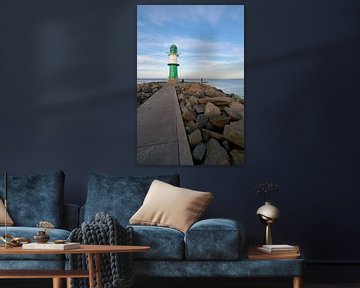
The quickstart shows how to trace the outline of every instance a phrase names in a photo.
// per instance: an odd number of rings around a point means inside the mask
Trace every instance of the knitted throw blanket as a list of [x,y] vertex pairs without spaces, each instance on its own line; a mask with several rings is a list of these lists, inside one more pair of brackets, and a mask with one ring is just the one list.
[[[94,222],[81,224],[81,228],[76,228],[70,233],[69,240],[72,242],[80,242],[81,244],[114,245],[133,245],[133,231],[132,227],[125,228],[120,225],[115,218],[103,212],[96,214]],[[132,287],[134,283],[133,266],[133,257],[132,253],[111,253],[107,254],[101,254],[101,268],[102,288],[127,288]],[[79,254],[71,254],[67,256],[70,261],[70,268],[78,270],[86,270],[88,261],[87,255]],[[79,279],[73,279],[71,283],[71,288],[89,288],[88,279]]]

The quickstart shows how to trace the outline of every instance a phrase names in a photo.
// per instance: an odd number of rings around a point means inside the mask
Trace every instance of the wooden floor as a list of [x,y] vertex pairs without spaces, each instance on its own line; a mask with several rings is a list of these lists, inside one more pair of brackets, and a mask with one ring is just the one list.
[[[291,288],[292,286],[290,282],[272,283],[268,283],[253,281],[246,281],[246,283],[242,283],[225,285],[218,284],[214,285],[208,285],[210,284],[203,285],[200,283],[191,283],[183,285],[179,285],[174,283],[164,283],[160,284],[150,283],[136,283],[134,288],[180,288],[178,287],[187,288]],[[0,280],[0,288],[52,288],[52,282],[47,279],[37,280],[33,280]],[[304,283],[303,288],[360,288],[360,283]]]
[[304,285],[304,288],[349,288],[360,287],[360,283],[340,283],[338,284],[308,284]]
[[[336,284],[332,283],[326,284],[328,283],[314,283],[310,284],[304,283],[302,288],[357,288],[355,287],[360,288],[360,283],[338,283]],[[240,284],[237,286],[229,286],[232,288],[290,288],[293,286],[290,284],[283,284],[285,283],[277,284],[259,284],[253,283],[255,284]],[[136,286],[136,284],[134,288],[158,288],[155,286]],[[227,286],[217,286],[217,288],[227,288]],[[199,288],[204,288],[207,286],[199,286]],[[169,288],[176,287],[170,285],[169,284]],[[181,286],[184,288],[187,288],[186,284],[185,286]],[[188,286],[192,288],[197,286]]]

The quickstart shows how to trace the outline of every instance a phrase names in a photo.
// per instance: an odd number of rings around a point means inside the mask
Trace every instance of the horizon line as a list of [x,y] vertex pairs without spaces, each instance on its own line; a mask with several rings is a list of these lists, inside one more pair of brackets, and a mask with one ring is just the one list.
[[[204,78],[200,77],[188,78],[179,77],[178,79],[182,79],[186,80],[187,79],[191,80],[196,79],[200,79],[202,78],[204,80],[244,80],[244,78]],[[164,80],[169,79],[166,77],[145,77],[147,78],[141,77],[137,77],[137,79],[166,79]]]

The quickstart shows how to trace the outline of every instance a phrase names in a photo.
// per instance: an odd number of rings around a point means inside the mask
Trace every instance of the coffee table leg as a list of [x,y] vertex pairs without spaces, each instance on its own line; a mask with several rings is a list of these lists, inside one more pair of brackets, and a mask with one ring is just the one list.
[[60,278],[53,278],[53,288],[62,288],[62,279]]
[[293,288],[301,288],[302,280],[302,278],[298,276],[297,277],[293,277]]
[[71,288],[71,278],[66,278],[66,284],[67,286],[65,287],[70,288]]
[[96,276],[97,284],[97,288],[102,288],[101,270],[101,256],[100,254],[96,254],[95,257],[95,262]]
[[88,263],[89,279],[89,288],[95,288],[94,277],[94,265],[93,258],[94,254],[90,253],[88,253]]

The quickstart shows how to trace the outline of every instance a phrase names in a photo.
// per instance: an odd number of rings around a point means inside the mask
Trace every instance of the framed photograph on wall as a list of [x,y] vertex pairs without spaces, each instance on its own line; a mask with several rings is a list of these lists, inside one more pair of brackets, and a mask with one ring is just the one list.
[[245,152],[244,137],[244,111],[245,106],[244,83],[244,5],[137,5],[137,164],[145,165],[243,165]]

